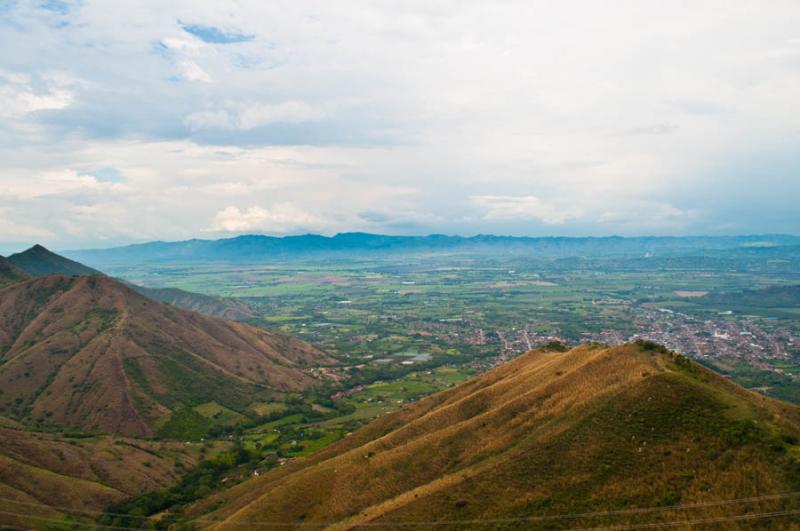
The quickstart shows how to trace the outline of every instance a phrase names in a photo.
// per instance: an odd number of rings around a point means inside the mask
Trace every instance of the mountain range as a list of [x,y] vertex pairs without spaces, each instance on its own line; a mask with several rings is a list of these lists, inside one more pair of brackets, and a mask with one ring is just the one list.
[[[343,440],[305,459],[294,461],[197,504],[190,512],[196,526],[220,528],[252,528],[282,522],[295,529],[321,525],[328,529],[380,528],[493,529],[506,526],[526,529],[621,528],[673,525],[677,522],[720,518],[736,529],[735,517],[748,514],[789,511],[771,521],[777,528],[785,528],[800,511],[800,473],[800,408],[744,390],[718,375],[655,344],[644,342],[613,348],[585,345],[568,352],[533,351],[471,380],[378,419]],[[761,499],[762,494],[790,493]],[[758,524],[769,527],[769,519]]]
[[298,236],[275,237],[260,235],[245,235],[227,239],[207,240],[196,239],[176,242],[153,242],[106,249],[67,251],[66,255],[90,264],[128,264],[150,262],[162,262],[282,260],[299,257],[323,258],[366,253],[370,255],[385,253],[453,253],[486,252],[521,253],[545,257],[630,255],[650,253],[668,254],[704,251],[726,251],[767,249],[784,246],[800,251],[800,237],[783,235],[726,236],[714,237],[640,237],[634,238],[612,237],[520,237],[485,235],[469,237],[440,235],[418,236],[395,236],[361,233],[343,233],[330,237],[310,234]]

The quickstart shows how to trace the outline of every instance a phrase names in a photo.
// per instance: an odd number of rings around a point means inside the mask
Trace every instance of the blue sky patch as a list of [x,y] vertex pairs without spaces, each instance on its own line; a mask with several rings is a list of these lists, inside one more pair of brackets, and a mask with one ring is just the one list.
[[93,170],[88,173],[96,178],[100,182],[106,182],[119,183],[124,182],[124,178],[118,169],[109,166],[105,166]]
[[41,8],[61,15],[65,15],[70,11],[70,7],[68,3],[62,0],[47,0],[40,3]]
[[250,41],[254,39],[254,35],[231,32],[227,32],[213,26],[209,26],[186,24],[180,23],[183,29],[187,32],[195,36],[208,43],[222,44],[226,44],[246,42]]

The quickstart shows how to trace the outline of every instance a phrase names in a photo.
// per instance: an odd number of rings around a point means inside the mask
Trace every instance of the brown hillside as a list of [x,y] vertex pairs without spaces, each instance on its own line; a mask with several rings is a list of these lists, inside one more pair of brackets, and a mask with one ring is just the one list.
[[30,528],[43,528],[49,519],[60,519],[67,513],[92,519],[109,504],[140,493],[166,487],[178,479],[182,471],[194,465],[198,457],[198,447],[181,443],[161,443],[112,437],[65,439],[55,435],[29,432],[0,426],[0,525]]
[[29,278],[29,275],[18,267],[12,262],[6,258],[0,256],[0,288],[16,283]]
[[150,300],[109,277],[78,277],[48,276],[35,278],[0,290],[0,414],[21,419],[39,419],[92,431],[137,436],[152,436],[156,423],[172,412],[185,406],[214,401],[232,408],[244,408],[259,391],[290,391],[302,389],[315,382],[302,368],[331,362],[330,358],[309,344],[246,325],[219,320]]
[[[349,529],[364,525],[402,529],[522,528],[551,529],[661,523],[800,509],[800,497],[792,496],[731,504],[718,501],[800,491],[800,415],[798,408],[747,391],[681,357],[642,346],[630,345],[612,349],[583,346],[567,353],[532,352],[475,379],[379,419],[340,442],[308,458],[288,464],[201,503],[190,512],[199,526],[225,521],[221,528],[295,522],[283,529],[324,522],[332,529]],[[600,517],[554,517],[558,515],[630,509],[636,507],[661,509]],[[786,528],[798,517],[793,513],[757,521],[758,526]],[[671,506],[709,502],[706,506],[680,509]],[[736,521],[724,520],[727,528],[737,527]]]

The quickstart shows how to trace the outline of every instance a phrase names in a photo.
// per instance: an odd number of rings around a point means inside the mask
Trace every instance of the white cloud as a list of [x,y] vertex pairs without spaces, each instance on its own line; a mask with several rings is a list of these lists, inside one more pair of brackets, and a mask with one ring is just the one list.
[[229,206],[218,212],[214,217],[209,232],[224,232],[239,233],[246,232],[287,233],[299,230],[320,229],[323,222],[317,217],[301,209],[290,203],[282,203],[274,205],[268,209],[256,206],[241,210],[234,206]]
[[625,205],[624,209],[603,212],[598,216],[598,221],[603,224],[621,226],[637,226],[643,229],[655,229],[680,230],[701,218],[702,212],[692,209],[680,209],[669,203],[645,200],[638,200],[630,204]]
[[[675,3],[622,0],[611,5],[573,0],[559,2],[512,0],[506,2],[409,0],[400,4],[356,0],[344,10],[339,3],[241,0],[235,4],[196,0],[80,3],[55,19],[32,2],[13,2],[0,23],[0,206],[31,224],[91,245],[91,238],[180,238],[198,235],[216,214],[235,204],[245,220],[251,205],[291,205],[324,218],[321,230],[365,230],[584,234],[740,231],[800,232],[800,222],[791,198],[800,194],[798,149],[800,125],[799,11],[796,0],[776,0],[755,10],[741,2],[696,1],[690,11]],[[122,188],[90,180],[92,168],[115,167],[127,178]],[[243,41],[193,37],[179,21],[212,34],[247,36]],[[60,181],[45,174],[74,171]]]
[[245,131],[272,124],[288,124],[319,121],[324,118],[325,113],[301,101],[287,101],[276,104],[254,103],[243,105],[231,105],[228,109],[194,112],[187,116],[184,122],[188,127],[194,131],[211,128],[232,130],[233,129]]
[[532,219],[553,225],[562,224],[579,216],[583,213],[573,207],[557,205],[545,202],[535,196],[530,195],[520,196],[496,196],[488,195],[472,197],[472,201],[477,205],[486,209],[483,218],[487,220],[521,220]]
[[184,78],[190,81],[199,81],[208,83],[212,82],[212,76],[192,60],[183,60],[179,61],[179,66]]
[[0,70],[0,116],[14,117],[45,110],[57,110],[66,108],[74,102],[74,93],[70,88],[73,83],[69,78],[57,75],[43,76],[36,87],[29,76],[16,74],[5,74]]
[[10,209],[0,209],[0,241],[9,242],[26,242],[37,241],[45,239],[51,239],[57,235],[46,229],[32,225],[20,223],[12,219],[13,213]]
[[0,190],[0,198],[7,197],[23,200],[29,200],[49,196],[69,195],[69,196],[93,194],[108,192],[121,192],[126,190],[126,185],[122,183],[99,181],[95,176],[87,174],[81,174],[71,168],[65,170],[45,171],[30,177],[25,177],[17,179],[5,178],[4,186]]

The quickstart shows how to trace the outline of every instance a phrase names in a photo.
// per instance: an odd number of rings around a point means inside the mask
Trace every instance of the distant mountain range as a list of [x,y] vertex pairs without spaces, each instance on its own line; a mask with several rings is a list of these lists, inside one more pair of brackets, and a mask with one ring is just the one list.
[[[800,507],[796,494],[800,489],[800,409],[745,390],[689,360],[646,342],[611,349],[584,345],[569,352],[531,352],[471,380],[382,417],[328,448],[273,470],[196,504],[183,513],[199,525],[216,529],[255,528],[270,522],[288,522],[287,528],[380,529],[624,529],[670,526],[686,521],[720,518],[720,528],[788,529]],[[787,511],[741,528],[735,522],[743,515]],[[747,501],[767,492],[776,496]]]
[[95,265],[153,262],[162,262],[284,260],[299,257],[316,258],[364,254],[399,253],[440,253],[497,252],[530,254],[555,257],[570,256],[600,256],[654,253],[683,253],[692,251],[757,249],[792,246],[800,249],[800,237],[783,235],[728,236],[712,237],[644,237],[628,238],[612,236],[608,237],[520,237],[481,235],[470,237],[437,235],[421,236],[394,236],[360,233],[342,233],[331,237],[312,235],[277,237],[258,235],[246,235],[228,239],[210,240],[197,239],[177,242],[153,242],[106,249],[71,251],[64,252],[67,256]]

